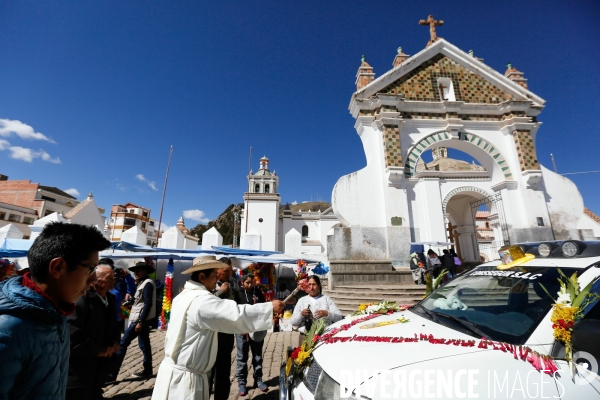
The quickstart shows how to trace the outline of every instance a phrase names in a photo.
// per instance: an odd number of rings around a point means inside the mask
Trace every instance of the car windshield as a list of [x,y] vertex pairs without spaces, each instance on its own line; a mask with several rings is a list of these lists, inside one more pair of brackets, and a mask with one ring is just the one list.
[[[462,324],[464,328],[480,336],[484,336],[490,339],[516,344],[523,344],[548,312],[556,297],[559,289],[558,272],[555,267],[518,267],[502,271],[495,266],[482,266],[466,273],[440,287],[419,304],[430,311],[429,315],[440,323]],[[568,277],[576,271],[583,271],[570,268],[560,268]],[[552,295],[547,294],[544,288]]]

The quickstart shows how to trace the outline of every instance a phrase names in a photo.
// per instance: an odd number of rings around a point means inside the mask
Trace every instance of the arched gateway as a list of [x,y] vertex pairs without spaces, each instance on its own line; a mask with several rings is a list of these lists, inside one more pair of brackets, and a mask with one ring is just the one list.
[[[332,268],[332,287],[342,269],[355,272],[344,277],[346,284],[361,280],[359,271],[369,266],[371,272],[365,272],[364,281],[396,279],[389,273],[373,278],[372,266],[408,266],[410,242],[453,241],[466,262],[477,263],[483,258],[496,258],[495,248],[507,242],[551,240],[563,234],[556,230],[558,223],[575,231],[576,216],[583,213],[583,202],[565,200],[558,185],[567,185],[566,179],[541,167],[537,160],[534,143],[540,124],[537,119],[546,101],[530,91],[522,73],[511,67],[503,75],[443,39],[439,38],[412,58],[400,51],[393,62],[394,68],[377,79],[371,67],[364,58],[357,73],[357,89],[350,102],[350,112],[356,120],[355,127],[363,145],[367,162],[364,168],[340,178],[333,189],[331,206],[342,224],[328,239],[328,255]],[[448,148],[466,153],[479,162],[471,164],[448,157]],[[565,207],[574,208],[575,224],[555,217],[565,213]],[[429,148],[434,154],[434,160],[426,163],[421,157]],[[574,189],[568,196],[581,197]]]

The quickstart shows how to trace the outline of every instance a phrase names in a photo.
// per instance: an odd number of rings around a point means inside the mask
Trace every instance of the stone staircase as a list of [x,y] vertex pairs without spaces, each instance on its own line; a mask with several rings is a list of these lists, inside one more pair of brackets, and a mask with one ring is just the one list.
[[369,303],[385,301],[395,301],[399,304],[413,304],[421,300],[425,294],[425,286],[412,284],[378,285],[359,284],[357,285],[336,285],[334,289],[324,289],[322,293],[328,296],[333,300],[344,316],[356,311],[360,303]]

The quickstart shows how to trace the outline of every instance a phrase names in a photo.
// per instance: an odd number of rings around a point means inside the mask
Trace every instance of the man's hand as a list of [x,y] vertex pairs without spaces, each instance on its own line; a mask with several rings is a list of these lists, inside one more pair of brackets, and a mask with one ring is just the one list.
[[282,313],[285,306],[285,305],[286,304],[279,300],[274,300],[272,301],[273,307],[273,313],[276,315]]
[[120,344],[121,343],[117,342],[112,346],[113,354],[116,354],[120,349]]
[[227,282],[221,284],[220,289],[222,293],[226,293],[229,289],[229,283]]
[[109,351],[110,348],[108,348],[104,347],[103,349],[102,347],[97,356],[100,357],[110,357],[111,353]]
[[139,331],[140,333],[143,327],[143,324],[141,323],[137,323],[139,324],[136,324],[135,328],[135,332],[139,333]]
[[127,293],[128,294],[125,294],[124,300],[127,301],[131,298],[131,295]]
[[327,310],[319,310],[314,313],[314,317],[318,319],[324,317],[328,316],[328,314],[329,314]]
[[301,315],[304,317],[308,317],[312,314],[309,308],[306,308],[301,311]]

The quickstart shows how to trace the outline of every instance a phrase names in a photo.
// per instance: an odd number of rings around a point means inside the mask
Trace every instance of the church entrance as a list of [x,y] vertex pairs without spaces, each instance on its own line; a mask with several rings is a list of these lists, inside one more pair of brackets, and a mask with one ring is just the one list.
[[461,259],[469,263],[479,263],[498,259],[498,250],[509,242],[508,228],[506,222],[500,193],[490,193],[478,187],[467,186],[455,189],[448,194],[443,203],[444,215],[446,219],[448,241],[453,243],[456,251]]
[[499,259],[498,250],[504,246],[510,244],[508,229],[504,213],[502,201],[500,193],[496,193],[471,202],[471,207],[476,235],[477,245],[479,256],[482,262]]

